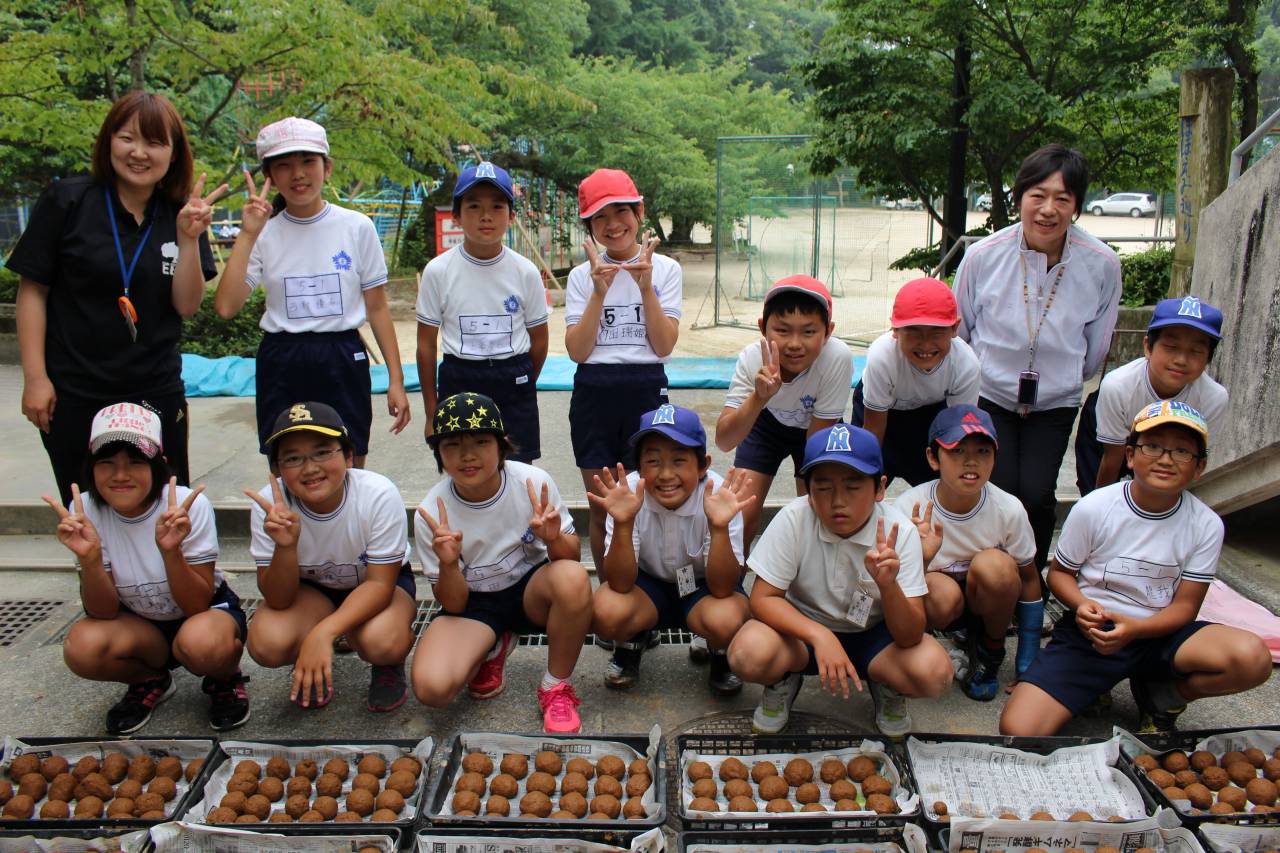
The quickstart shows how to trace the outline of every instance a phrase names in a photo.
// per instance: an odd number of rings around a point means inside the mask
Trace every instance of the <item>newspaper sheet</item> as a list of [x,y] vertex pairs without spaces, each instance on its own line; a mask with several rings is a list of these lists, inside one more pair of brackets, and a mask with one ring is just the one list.
[[124,835],[114,836],[104,832],[102,837],[90,839],[57,837],[47,838],[38,838],[27,836],[0,838],[0,853],[100,853],[118,849],[128,853],[140,853],[148,842],[148,833],[145,828]]
[[433,835],[428,827],[417,836],[415,849],[420,853],[660,853],[666,848],[662,828],[654,828],[638,836],[625,848],[605,843],[565,837],[549,838],[527,837],[505,837],[489,834],[469,836],[451,835]]
[[810,845],[774,842],[767,842],[755,845],[745,844],[700,842],[686,845],[686,853],[926,853],[926,838],[922,829],[914,824],[905,824],[903,828],[903,844],[888,842],[871,842],[852,840],[842,840]]
[[1159,853],[1204,853],[1193,832],[1178,825],[1177,816],[1167,809],[1150,818],[1125,824],[1099,821],[1023,821],[958,818],[951,823],[948,853],[959,853],[964,850],[980,853],[1021,853],[1034,848],[1055,853],[1072,849],[1093,853],[1100,847],[1111,847],[1129,853],[1143,847],[1151,848]]
[[288,835],[237,829],[226,826],[211,826],[180,821],[161,824],[150,829],[155,853],[354,853],[364,848],[372,847],[384,853],[394,853],[396,847],[394,837],[375,833],[319,836]]
[[1241,826],[1206,822],[1200,825],[1199,830],[1213,853],[1261,853],[1261,851],[1280,849],[1280,826]]
[[[1255,747],[1270,755],[1280,748],[1280,731],[1268,730],[1247,730],[1242,730],[1217,734],[1204,738],[1185,751],[1189,753],[1196,750],[1203,750],[1211,752],[1219,758],[1229,751],[1241,751]],[[1124,752],[1132,759],[1144,753],[1160,756],[1169,750],[1156,749],[1143,742],[1140,737],[1118,727],[1114,730]],[[1190,801],[1184,800],[1169,800],[1179,812],[1194,813]]]

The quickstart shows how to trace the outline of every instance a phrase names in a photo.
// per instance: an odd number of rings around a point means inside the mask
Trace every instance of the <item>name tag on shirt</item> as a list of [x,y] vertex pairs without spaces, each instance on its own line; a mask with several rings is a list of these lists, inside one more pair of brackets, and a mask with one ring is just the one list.
[[854,598],[847,611],[846,618],[859,628],[866,628],[873,603],[873,598],[860,590],[855,593]]
[[518,385],[526,384],[529,382],[529,378],[527,374],[525,375],[520,375],[515,378],[515,384]]
[[681,598],[686,597],[696,591],[697,585],[693,565],[686,565],[676,570],[676,581],[679,595]]

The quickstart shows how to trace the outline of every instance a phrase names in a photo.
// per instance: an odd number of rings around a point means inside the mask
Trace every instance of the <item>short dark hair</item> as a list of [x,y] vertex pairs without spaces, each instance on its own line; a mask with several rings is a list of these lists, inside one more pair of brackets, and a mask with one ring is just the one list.
[[1061,171],[1065,188],[1074,195],[1076,215],[1082,213],[1089,182],[1088,162],[1081,152],[1058,143],[1050,143],[1030,154],[1021,163],[1012,188],[1012,197],[1015,208],[1020,207],[1021,197],[1027,191],[1056,173]]
[[657,431],[651,431],[641,436],[637,441],[634,448],[634,453],[635,461],[638,466],[641,453],[646,442],[652,438],[660,436],[665,438],[694,453],[698,456],[698,462],[700,470],[710,466],[708,459],[705,445],[693,447],[679,443]]
[[[1182,430],[1194,439],[1201,459],[1207,459],[1208,453],[1204,438],[1197,432],[1193,429],[1176,423],[1165,424],[1165,425],[1174,426]],[[1126,446],[1136,448],[1142,434],[1131,430],[1126,440]]]
[[111,162],[111,142],[114,135],[136,114],[140,133],[149,141],[167,141],[172,145],[173,158],[167,171],[159,183],[159,189],[174,203],[184,203],[191,189],[193,172],[193,157],[182,120],[172,103],[162,95],[141,91],[132,91],[118,98],[112,105],[102,123],[93,147],[91,163],[91,174],[101,184],[114,184],[115,174]]
[[[1147,331],[1146,335],[1148,347],[1153,347],[1163,331],[1172,326],[1161,326]],[[1201,332],[1208,341],[1209,354],[1206,360],[1206,364],[1211,362],[1220,341],[1207,333]],[[1186,326],[1186,328],[1191,328],[1197,331],[1202,331],[1191,326]]]
[[[987,435],[980,433],[974,433],[960,440],[963,441],[973,437],[988,441],[998,453],[998,444],[996,440]],[[945,449],[941,445],[937,440],[929,442],[928,449],[933,453],[935,458],[939,458],[941,451]]]
[[820,300],[811,294],[793,290],[787,290],[767,299],[764,305],[761,322],[766,326],[771,315],[778,314],[798,313],[804,315],[816,315],[820,317],[824,328],[830,323],[830,315],[828,310],[820,304]]
[[495,185],[486,181],[475,182],[470,188],[460,196],[454,198],[452,204],[452,214],[455,218],[460,215],[462,202],[471,191],[480,186],[487,185],[498,191],[507,207],[509,212],[513,210],[511,202],[501,190]]
[[94,467],[98,461],[111,457],[122,450],[126,451],[131,460],[147,462],[151,470],[151,487],[144,499],[148,507],[158,500],[172,473],[170,467],[162,454],[158,453],[153,457],[146,457],[137,446],[127,441],[115,441],[104,445],[85,459],[81,476],[82,491],[89,496],[96,506],[105,506],[106,502],[97,489],[94,474]]
[[603,205],[589,217],[582,218],[587,222],[589,228],[590,223],[606,208],[613,205],[620,205],[630,208],[637,218],[639,218],[641,202],[611,202],[611,203]]
[[[488,434],[493,435],[497,441],[499,453],[499,465],[503,464],[508,458],[516,453],[519,449],[518,445],[505,434],[493,432]],[[444,473],[443,461],[439,448],[439,442],[432,443],[432,449],[439,473]],[[449,437],[461,436],[468,433],[453,433]]]

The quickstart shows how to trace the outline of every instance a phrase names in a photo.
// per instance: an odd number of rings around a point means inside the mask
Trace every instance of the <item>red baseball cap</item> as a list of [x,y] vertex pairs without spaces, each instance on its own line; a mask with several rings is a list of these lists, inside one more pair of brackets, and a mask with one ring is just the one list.
[[893,328],[913,325],[926,326],[952,326],[959,321],[958,308],[955,298],[949,286],[943,281],[929,277],[922,277],[906,283],[898,292],[895,298],[890,323]]
[[643,201],[643,197],[638,191],[633,181],[625,171],[601,168],[596,170],[581,182],[578,189],[579,215],[581,219],[589,219],[606,205],[616,203],[639,203]]
[[810,276],[802,274],[797,274],[777,280],[766,293],[764,301],[766,305],[770,299],[783,292],[792,291],[805,293],[822,302],[823,307],[829,316],[833,307],[831,295],[826,286],[820,281]]

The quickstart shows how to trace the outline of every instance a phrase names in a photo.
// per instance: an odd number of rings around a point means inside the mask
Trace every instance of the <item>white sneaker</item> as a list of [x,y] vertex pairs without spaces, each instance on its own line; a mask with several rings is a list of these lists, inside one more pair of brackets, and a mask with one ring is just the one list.
[[704,637],[695,634],[693,638],[690,642],[688,652],[690,660],[694,663],[699,664],[706,663],[709,658],[709,652],[707,642]]
[[940,641],[951,662],[956,682],[962,682],[967,678],[969,667],[968,656],[964,648],[959,647],[948,638]]
[[902,738],[910,732],[912,727],[912,720],[906,705],[905,697],[887,685],[872,681],[870,682],[871,694],[875,708],[875,724],[880,733],[891,738]]
[[799,673],[790,673],[777,683],[763,688],[760,702],[753,715],[753,732],[760,734],[775,734],[783,730],[788,725],[790,708],[798,694],[803,682],[803,675]]

